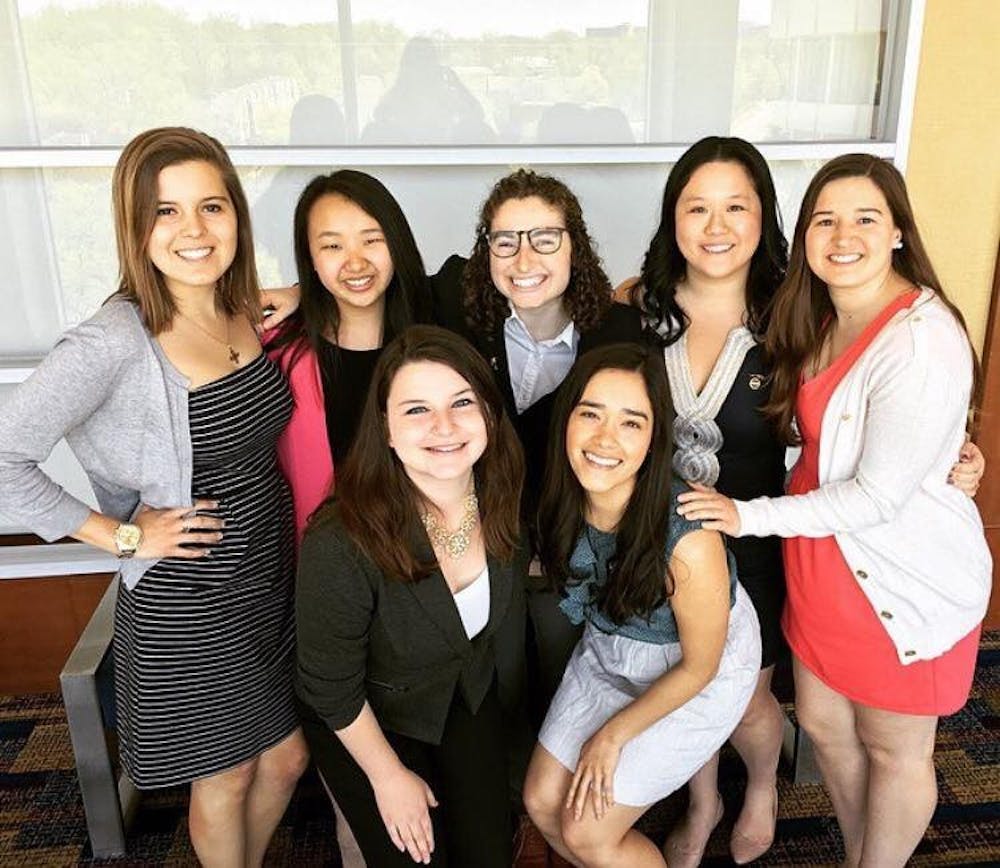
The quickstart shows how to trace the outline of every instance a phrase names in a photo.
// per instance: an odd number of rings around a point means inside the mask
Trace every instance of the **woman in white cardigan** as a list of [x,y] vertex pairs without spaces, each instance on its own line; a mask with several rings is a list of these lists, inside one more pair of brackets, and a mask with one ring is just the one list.
[[902,177],[889,163],[868,155],[846,155],[825,164],[808,187],[796,227],[788,276],[777,294],[766,346],[776,362],[769,412],[788,442],[804,447],[785,496],[738,503],[707,489],[682,495],[681,514],[734,536],[784,536],[788,597],[782,626],[794,655],[797,718],[811,737],[844,836],[847,866],[903,866],[925,832],[937,801],[933,751],[938,716],[960,710],[971,688],[980,628],[990,593],[991,563],[976,505],[947,481],[950,465],[964,438],[969,405],[977,390],[977,366],[961,314],[945,297],[919,238]]

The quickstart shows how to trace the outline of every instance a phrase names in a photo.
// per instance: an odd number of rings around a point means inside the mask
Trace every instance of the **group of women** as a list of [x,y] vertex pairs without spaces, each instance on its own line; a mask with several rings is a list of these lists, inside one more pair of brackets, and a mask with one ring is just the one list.
[[[143,132],[125,148],[112,180],[120,270],[118,290],[92,319],[69,331],[5,406],[0,423],[0,485],[4,510],[49,540],[71,535],[122,558],[114,645],[121,762],[140,789],[191,782],[189,835],[204,865],[258,865],[310,755],[336,806],[345,864],[511,866],[515,816],[523,808],[556,854],[575,865],[697,865],[724,810],[717,786],[718,750],[729,739],[747,766],[747,789],[729,844],[740,865],[762,856],[774,840],[782,717],[769,682],[786,640],[793,657],[798,721],[812,738],[843,835],[847,866],[903,865],[922,838],[936,801],[932,754],[937,719],[966,702],[990,585],[990,561],[974,502],[982,458],[963,442],[978,371],[961,315],[947,299],[926,257],[899,172],[875,156],[851,155],[830,160],[809,184],[788,254],[766,161],[744,140],[712,137],[693,145],[672,169],[641,274],[612,293],[574,193],[555,178],[520,169],[499,180],[483,204],[471,252],[428,277],[403,210],[377,178],[347,169],[314,178],[301,194],[293,220],[298,291],[259,294],[246,199],[225,150],[210,136],[180,127]],[[71,497],[38,467],[65,436],[92,481],[101,512]],[[661,849],[633,827],[648,807],[689,782],[689,809]],[[785,494],[785,446],[802,446]]]

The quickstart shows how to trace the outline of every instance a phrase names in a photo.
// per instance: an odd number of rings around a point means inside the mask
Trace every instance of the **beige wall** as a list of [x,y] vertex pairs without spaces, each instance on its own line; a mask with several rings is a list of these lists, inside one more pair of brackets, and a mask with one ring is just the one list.
[[911,140],[906,177],[920,229],[943,287],[966,315],[974,345],[982,348],[1000,232],[1000,14],[999,0],[927,0]]

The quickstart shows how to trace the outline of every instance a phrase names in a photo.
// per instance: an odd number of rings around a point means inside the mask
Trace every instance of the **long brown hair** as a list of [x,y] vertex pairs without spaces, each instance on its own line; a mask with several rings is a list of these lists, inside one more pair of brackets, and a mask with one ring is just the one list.
[[[822,344],[835,314],[826,284],[813,273],[807,262],[805,238],[818,199],[825,186],[833,181],[855,177],[869,178],[884,195],[895,225],[901,232],[902,247],[892,250],[892,269],[911,284],[932,288],[967,334],[964,316],[946,296],[930,261],[917,228],[903,177],[892,164],[874,155],[857,153],[838,156],[821,167],[806,189],[793,236],[788,271],[776,294],[764,346],[773,363],[770,400],[763,410],[775,423],[779,436],[791,446],[800,442],[794,426],[796,400],[801,374],[808,360]],[[980,380],[978,359],[973,348],[974,382],[972,405],[977,406]]]
[[508,200],[536,197],[562,213],[571,245],[571,270],[569,282],[563,297],[565,310],[580,331],[585,332],[597,326],[603,319],[612,303],[612,288],[588,232],[579,200],[560,179],[521,168],[500,179],[494,186],[481,208],[474,246],[463,273],[463,291],[466,320],[474,332],[489,335],[510,315],[509,302],[494,286],[490,272],[490,255],[487,237],[497,211]]
[[255,323],[260,320],[260,292],[254,254],[249,207],[236,171],[225,149],[215,138],[197,130],[181,127],[162,127],[148,130],[136,136],[125,147],[114,170],[112,185],[112,196],[119,269],[117,294],[136,302],[147,328],[155,335],[169,326],[176,312],[176,306],[161,274],[148,256],[147,247],[157,214],[159,173],[165,168],[190,161],[206,162],[218,170],[235,211],[237,223],[237,244],[233,262],[220,279],[216,291],[217,304],[228,316],[243,312]]
[[433,558],[421,560],[413,545],[427,538],[418,514],[423,498],[389,445],[386,413],[388,394],[396,374],[407,364],[423,361],[435,362],[448,366],[468,382],[476,396],[486,424],[488,446],[474,466],[475,487],[479,502],[484,545],[488,555],[509,561],[519,541],[519,505],[525,465],[519,440],[503,408],[503,400],[490,367],[468,342],[453,333],[437,326],[417,325],[406,329],[385,348],[375,369],[354,444],[339,474],[332,502],[337,504],[345,529],[362,551],[388,576],[401,581],[418,581],[438,567]]

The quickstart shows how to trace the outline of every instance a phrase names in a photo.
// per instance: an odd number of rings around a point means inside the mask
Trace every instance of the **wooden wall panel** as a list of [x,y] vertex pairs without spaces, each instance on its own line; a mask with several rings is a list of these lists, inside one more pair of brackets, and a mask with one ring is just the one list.
[[987,469],[976,500],[982,516],[994,563],[992,598],[985,625],[990,628],[1000,628],[1000,244],[998,244],[997,260],[994,275],[991,303],[983,352],[984,384],[982,407],[976,424],[975,439],[986,459]]
[[111,574],[0,580],[0,694],[15,695],[59,690],[59,672],[110,582]]

